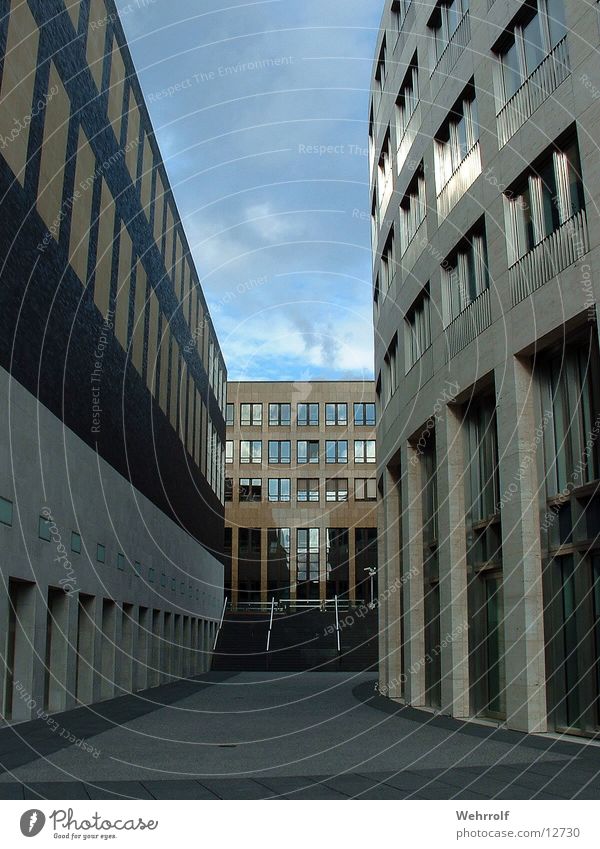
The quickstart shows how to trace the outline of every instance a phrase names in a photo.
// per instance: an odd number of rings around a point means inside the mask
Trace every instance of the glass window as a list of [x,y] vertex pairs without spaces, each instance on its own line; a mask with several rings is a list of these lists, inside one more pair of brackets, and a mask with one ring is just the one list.
[[318,426],[319,422],[319,403],[298,403],[297,408],[297,422],[298,426]]
[[504,85],[504,97],[507,102],[513,96],[520,87],[523,81],[523,76],[519,59],[517,43],[513,40],[502,56],[502,66]]
[[348,450],[348,444],[347,440],[326,440],[326,463],[346,463],[348,458],[347,452]]
[[357,478],[355,481],[355,500],[359,501],[376,500],[377,496],[376,481],[374,478]]
[[270,502],[289,502],[291,499],[291,481],[289,478],[275,479],[268,479],[268,497]]
[[51,537],[50,528],[50,520],[41,516],[39,517],[38,534],[39,538],[45,541],[50,541]]
[[309,581],[318,583],[319,579],[319,528],[299,528],[297,531],[297,582],[301,583]]
[[260,464],[262,461],[262,441],[258,440],[242,440],[240,443],[240,461],[242,464],[251,463],[255,463]]
[[326,425],[347,425],[347,403],[328,403],[325,405],[326,413]]
[[355,463],[375,463],[376,460],[375,455],[375,440],[355,440],[354,447],[354,459]]
[[525,55],[525,71],[527,76],[532,73],[544,59],[546,54],[542,39],[542,33],[539,16],[536,14],[529,23],[523,27],[522,33]]
[[123,553],[118,553],[117,556],[117,566],[118,570],[123,571],[124,571],[125,567],[125,558]]
[[297,484],[297,500],[300,502],[319,502],[319,483],[318,479],[305,479],[299,478]]
[[269,426],[289,426],[291,422],[291,404],[287,403],[269,403]]
[[242,426],[262,426],[262,404],[258,403],[244,403],[240,405],[240,422]]
[[260,502],[262,499],[262,479],[241,478],[239,482],[239,502]]
[[97,561],[101,563],[105,563],[106,554],[105,549],[105,545],[98,543],[97,546],[97,553],[96,557]]
[[11,526],[13,519],[13,502],[0,496],[0,523]]
[[326,480],[326,501],[331,502],[344,502],[348,500],[348,480],[345,478],[332,478]]
[[72,531],[71,534],[71,550],[75,553],[81,553],[81,537],[78,532]]
[[354,422],[355,426],[374,426],[376,422],[375,403],[364,403],[354,403]]
[[234,426],[234,403],[226,403],[226,426]]
[[230,440],[226,440],[226,463],[231,464],[234,460],[234,443]]
[[318,464],[319,462],[319,440],[301,440],[297,442],[297,464],[304,464],[309,463]]
[[291,461],[291,441],[287,440],[269,440],[269,463],[274,464],[289,464]]
[[225,502],[231,502],[233,499],[233,478],[229,477],[225,478],[224,494],[224,498]]

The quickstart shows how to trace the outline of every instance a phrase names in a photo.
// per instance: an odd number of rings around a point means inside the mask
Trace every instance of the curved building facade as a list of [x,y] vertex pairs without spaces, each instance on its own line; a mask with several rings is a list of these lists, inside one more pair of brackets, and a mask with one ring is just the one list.
[[380,582],[390,590],[381,612],[379,689],[389,697],[463,718],[484,717],[530,733],[554,730],[594,735],[600,731],[600,553],[598,323],[598,137],[600,102],[592,81],[598,77],[599,4],[580,0],[398,0],[387,3],[376,47],[370,113],[370,165],[378,431]]

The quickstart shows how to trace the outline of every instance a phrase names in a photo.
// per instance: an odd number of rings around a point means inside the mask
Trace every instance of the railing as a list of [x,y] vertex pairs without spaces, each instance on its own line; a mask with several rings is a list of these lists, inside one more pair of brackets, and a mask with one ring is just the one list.
[[334,600],[335,604],[336,636],[336,642],[338,654],[341,651],[340,634],[339,618],[338,599],[336,595]]
[[553,49],[501,109],[497,116],[497,124],[499,147],[503,146],[531,116],[560,84],[566,79],[570,71],[566,36]]
[[224,601],[221,617],[219,623],[215,636],[213,647],[213,651],[215,651],[219,635],[221,630],[228,601],[228,597],[226,595]]
[[267,637],[266,652],[269,652],[270,646],[271,635],[273,623],[274,612],[275,600],[274,596],[271,601],[271,608],[269,624],[268,632]]
[[465,12],[460,22],[433,68],[430,77],[436,72],[447,76],[458,60],[464,49],[470,41],[471,37],[469,12]]
[[525,299],[529,295],[582,257],[589,249],[586,211],[581,210],[509,268],[509,279],[513,306]]
[[439,218],[444,219],[468,190],[482,172],[481,150],[479,140],[465,157],[437,196],[437,206]]
[[490,290],[486,289],[457,316],[446,329],[449,357],[451,358],[464,348],[491,324],[491,311]]
[[[270,613],[272,609],[274,614],[280,614],[292,610],[312,609],[315,610],[333,610],[335,607],[335,598],[322,600],[318,599],[302,599],[282,598],[278,599],[272,598],[271,602],[253,601],[238,601],[234,608],[233,604],[231,609],[240,612],[263,613]],[[361,599],[357,599],[353,602],[348,599],[340,600],[338,597],[338,609],[341,611],[347,611],[363,605],[364,601]]]
[[421,125],[421,109],[419,101],[416,105],[397,147],[397,172],[400,174],[401,169],[405,162],[412,146],[416,138]]

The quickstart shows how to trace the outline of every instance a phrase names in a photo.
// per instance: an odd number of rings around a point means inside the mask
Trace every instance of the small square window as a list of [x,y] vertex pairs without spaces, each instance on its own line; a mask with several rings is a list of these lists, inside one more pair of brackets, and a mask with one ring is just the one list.
[[134,571],[139,578],[141,576],[142,570],[141,564],[139,561],[135,561],[134,564]]
[[122,571],[124,571],[125,565],[125,558],[123,553],[118,553],[117,556],[117,568]]
[[171,591],[176,591],[176,579],[173,577],[171,580]]
[[102,544],[98,543],[97,546],[97,561],[101,563],[105,563],[106,554],[105,553],[105,546]]
[[72,531],[71,534],[71,551],[80,554],[81,552],[81,537],[78,532]]
[[153,567],[149,567],[148,572],[148,582],[153,583],[155,579],[155,568]]
[[162,572],[161,571],[161,576],[160,583],[161,587],[165,587],[166,589],[167,583],[167,578],[166,573]]
[[47,541],[51,541],[50,524],[50,520],[40,515],[39,520],[38,535],[41,540]]
[[0,523],[10,526],[12,526],[13,516],[13,505],[11,501],[7,499],[0,497]]

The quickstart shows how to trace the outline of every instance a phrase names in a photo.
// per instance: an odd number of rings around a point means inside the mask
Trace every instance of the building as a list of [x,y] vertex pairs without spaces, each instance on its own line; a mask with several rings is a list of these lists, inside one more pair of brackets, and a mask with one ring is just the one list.
[[213,638],[222,607],[224,416],[226,370],[113,0],[6,0],[0,21],[0,176],[2,202],[0,308],[1,461],[0,466],[0,693],[3,717],[14,722],[153,685],[208,668]]
[[562,731],[593,735],[600,731],[600,557],[598,323],[600,221],[596,209],[600,175],[597,145],[600,106],[593,80],[598,78],[599,5],[578,0],[447,0],[421,2],[386,2],[373,70],[370,134],[378,427],[378,480],[383,492],[380,508],[380,581],[394,589],[381,610],[380,689],[390,697],[462,718],[485,717],[527,732]]
[[228,382],[226,416],[227,424],[225,498],[225,547],[230,559],[226,560],[225,588],[234,609],[280,601],[314,603],[338,596],[344,602],[370,601],[371,591],[376,594],[376,574],[369,576],[377,567],[375,420],[374,383],[363,381],[316,381],[312,382]]

